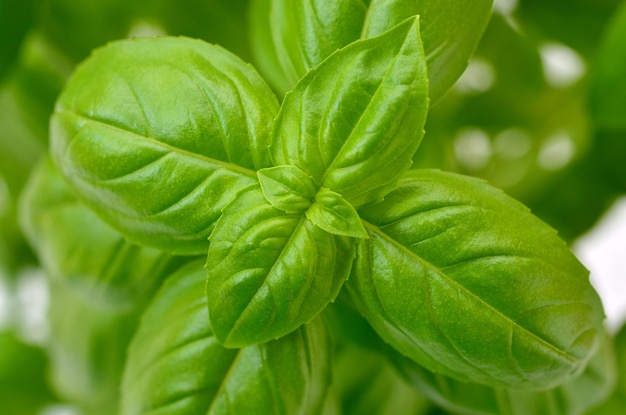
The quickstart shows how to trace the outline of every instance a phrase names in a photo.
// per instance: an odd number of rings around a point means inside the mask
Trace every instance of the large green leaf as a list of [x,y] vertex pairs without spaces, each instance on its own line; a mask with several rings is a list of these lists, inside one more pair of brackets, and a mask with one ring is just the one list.
[[380,35],[405,19],[420,15],[421,31],[429,69],[430,95],[433,102],[437,102],[462,73],[482,34],[491,14],[492,0],[476,0],[460,2],[453,0],[438,1],[424,0],[374,0],[367,2],[352,0],[315,1],[265,0],[253,0],[251,14],[252,47],[261,70],[267,75],[279,92],[284,93],[292,88],[298,80],[333,52],[359,39]]
[[130,239],[150,246],[185,254],[206,252],[208,236],[223,207],[231,200],[237,190],[256,181],[254,170],[269,165],[268,143],[270,126],[278,107],[276,99],[264,82],[252,68],[222,48],[187,38],[157,38],[120,41],[98,50],[80,66],[68,83],[59,100],[51,124],[52,153],[64,174],[86,202],[106,221]]
[[317,227],[304,215],[288,215],[268,204],[259,186],[255,186],[240,195],[224,210],[224,214],[211,237],[207,263],[208,273],[207,288],[208,304],[212,330],[219,341],[230,348],[260,343],[286,335],[314,317],[330,302],[334,300],[344,282],[348,278],[354,254],[354,245],[349,239],[328,233]]
[[537,391],[532,391],[498,388],[491,388],[486,386],[462,382],[431,372],[402,357],[399,364],[406,376],[431,399],[454,413],[476,415],[524,415],[531,414],[554,415],[581,415],[607,398],[615,383],[615,357],[611,340],[607,337],[582,374],[568,382],[552,389]]
[[426,68],[416,19],[409,20],[376,38],[356,42],[332,55],[318,67],[308,73],[286,97],[272,132],[272,159],[275,165],[294,165],[310,175],[318,184],[340,194],[346,201],[356,207],[381,198],[394,187],[399,176],[410,166],[412,156],[420,142],[428,106]]
[[205,270],[199,260],[183,268],[168,279],[143,316],[141,325],[131,345],[122,387],[123,401],[121,413],[125,415],[146,414],[172,415],[221,414],[320,414],[330,379],[330,344],[324,325],[318,320],[279,340],[236,350],[223,348],[214,336],[206,310],[206,298],[204,294]]
[[481,181],[467,177],[431,170],[415,170],[406,175],[397,189],[388,195],[383,202],[363,208],[360,212],[370,236],[368,240],[359,242],[354,270],[348,286],[358,308],[382,337],[401,352],[432,371],[460,379],[502,387],[529,388],[544,388],[556,386],[581,372],[597,346],[602,329],[603,307],[588,280],[588,273],[551,228],[536,218],[522,205]]
[[155,249],[138,246],[127,241],[124,237],[104,223],[90,210],[80,203],[68,187],[51,161],[47,157],[33,173],[21,199],[20,214],[22,229],[35,249],[42,265],[51,276],[81,292],[85,301],[99,303],[102,307],[130,308],[152,294],[164,278],[185,260]]

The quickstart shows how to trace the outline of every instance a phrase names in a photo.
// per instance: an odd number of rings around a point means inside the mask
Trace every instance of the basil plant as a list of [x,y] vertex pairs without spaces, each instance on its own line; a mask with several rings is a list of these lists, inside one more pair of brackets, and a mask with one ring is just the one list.
[[[338,365],[338,358],[358,348],[364,356],[383,356],[389,382],[410,383],[411,394],[380,396],[371,413],[388,413],[385,408],[411,408],[411,413],[426,413],[430,399],[456,413],[520,413],[532,403],[535,413],[577,414],[610,393],[612,353],[605,340],[602,303],[588,281],[588,272],[555,232],[520,203],[482,180],[432,169],[410,169],[422,139],[429,110],[462,73],[490,17],[492,0],[452,1],[257,0],[251,4],[250,27],[258,69],[222,47],[189,37],[141,38],[115,41],[97,49],[73,72],[57,101],[50,125],[50,159],[37,169],[22,197],[22,224],[55,282],[53,336],[77,355],[97,342],[116,363],[104,379],[90,379],[67,391],[87,401],[94,394],[123,414],[348,414],[368,392],[348,398],[349,370],[370,360]],[[81,330],[75,343],[63,317],[90,307],[99,326]],[[69,369],[59,360],[52,365],[56,378]],[[365,384],[376,369],[351,382]],[[107,379],[117,385],[101,397]],[[122,326],[123,334],[106,334]],[[384,399],[400,399],[393,406]]]

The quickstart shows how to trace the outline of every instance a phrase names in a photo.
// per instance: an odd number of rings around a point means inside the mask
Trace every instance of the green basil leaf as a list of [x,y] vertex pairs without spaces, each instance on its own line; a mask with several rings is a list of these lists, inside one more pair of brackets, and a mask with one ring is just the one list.
[[580,415],[606,399],[613,388],[616,376],[615,367],[615,356],[610,339],[607,336],[601,347],[590,361],[584,372],[572,380],[556,388],[539,391],[530,391],[510,389],[492,388],[486,386],[462,382],[430,372],[405,358],[400,358],[399,366],[412,383],[434,401],[445,408],[455,413],[494,415],[504,414],[515,415],[540,414],[551,415]]
[[38,258],[48,274],[71,287],[81,294],[86,301],[98,304],[102,307],[129,308],[151,295],[162,281],[168,275],[185,260],[155,249],[143,247],[131,243],[99,219],[94,213],[79,202],[63,180],[57,169],[47,157],[34,171],[20,201],[20,220],[22,228],[37,253]]
[[130,347],[122,387],[122,415],[161,414],[194,415],[204,413],[213,415],[224,414],[318,414],[323,404],[330,379],[330,342],[324,326],[319,319],[276,341],[240,349],[224,349],[215,338],[206,310],[207,304],[204,293],[205,275],[202,262],[197,261],[183,268],[169,278],[155,297],[143,316],[142,323]]
[[111,310],[103,309],[84,299],[57,282],[51,281],[51,291],[48,318],[50,326],[50,337],[47,345],[50,364],[50,375],[51,383],[58,395],[65,400],[75,403],[89,412],[116,414],[119,398],[119,387],[126,358],[126,351],[139,320],[141,306],[126,310]]
[[545,388],[557,386],[580,373],[595,350],[601,334],[603,313],[601,302],[588,281],[588,273],[551,228],[532,215],[524,206],[483,182],[473,178],[431,170],[416,170],[407,174],[397,189],[388,195],[383,202],[366,207],[359,212],[369,232],[369,239],[359,242],[354,270],[347,286],[361,312],[383,338],[401,352],[432,371],[458,379],[500,387],[523,388]]
[[133,241],[177,253],[197,254],[206,252],[208,236],[223,208],[238,190],[257,181],[253,170],[269,166],[268,143],[270,126],[278,106],[276,99],[264,82],[252,68],[224,49],[188,38],[129,39],[113,43],[96,51],[73,75],[58,101],[51,123],[51,146],[56,162],[84,201],[107,222]]
[[426,68],[416,19],[411,19],[378,37],[356,42],[332,55],[319,66],[307,74],[285,98],[272,132],[272,159],[275,165],[292,164],[309,174],[320,185],[340,194],[346,201],[356,207],[381,198],[394,187],[398,178],[411,164],[411,159],[420,142],[428,106]]
[[211,236],[207,264],[208,271],[207,290],[208,304],[212,327],[217,339],[227,347],[238,347],[256,344],[284,336],[315,317],[328,303],[334,300],[343,284],[349,275],[354,255],[354,243],[349,239],[327,233],[316,226],[303,215],[286,215],[269,204],[257,185],[240,194],[226,209]]
[[315,195],[318,187],[310,176],[295,166],[286,165],[263,169],[257,172],[260,184],[265,198],[269,201],[272,206],[289,214],[294,213],[301,213],[310,206]]
[[326,188],[321,188],[319,192],[315,195],[314,202],[306,212],[306,217],[314,224],[320,228],[332,234],[358,238],[367,238],[367,233],[355,209],[338,194]]
[[460,2],[456,0],[371,0],[363,31],[364,37],[377,36],[410,16],[419,15],[421,36],[423,41],[425,54],[428,66],[431,102],[436,103],[463,73],[486,27],[490,17],[493,0],[473,0]]
[[260,17],[268,23],[264,28],[270,30],[273,51],[280,66],[279,69],[284,80],[282,89],[283,93],[290,89],[301,77],[332,53],[359,38],[366,12],[366,6],[361,0],[337,0],[329,1],[325,0],[303,1],[283,0],[260,0],[268,6],[260,6],[268,12]]

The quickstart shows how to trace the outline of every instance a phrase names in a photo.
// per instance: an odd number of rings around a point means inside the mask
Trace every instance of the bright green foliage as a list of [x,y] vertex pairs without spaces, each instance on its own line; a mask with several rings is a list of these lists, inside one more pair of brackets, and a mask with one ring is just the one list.
[[[255,71],[224,49],[191,39],[169,38],[116,43],[95,53],[75,74],[58,101],[51,129],[52,151],[65,174],[90,206],[112,225],[121,230],[132,240],[176,253],[197,254],[206,252],[208,237],[222,209],[233,197],[237,190],[254,182],[254,170],[270,165],[267,150],[268,131],[278,106],[275,98]],[[155,46],[161,51],[157,56],[152,51]],[[203,209],[197,209],[198,203],[203,203]]]
[[[311,414],[340,415],[433,414],[442,409],[462,414],[529,414],[580,415],[609,396],[615,381],[613,345],[605,336],[602,305],[588,278],[589,273],[553,229],[512,197],[520,197],[570,239],[589,227],[624,189],[621,107],[623,10],[613,1],[574,0],[590,16],[602,16],[588,25],[590,40],[583,40],[567,26],[583,17],[578,10],[557,19],[552,11],[564,9],[563,0],[495,3],[498,14],[491,16],[492,0],[257,0],[155,1],[148,3],[107,0],[83,5],[79,0],[41,0],[29,19],[15,18],[16,35],[0,53],[11,61],[0,86],[0,281],[19,281],[20,268],[35,261],[46,273],[50,287],[50,337],[46,340],[51,386],[59,399],[69,401],[87,415]],[[551,79],[544,49],[556,41],[569,45],[583,62],[583,72],[567,86]],[[623,390],[621,382],[605,408],[619,405]],[[0,348],[0,364],[20,354],[10,346],[8,359]],[[616,15],[605,35],[599,33],[612,12]],[[16,409],[28,413],[47,399]],[[30,257],[23,237],[27,237],[37,259]],[[592,56],[592,47],[601,42],[598,57]],[[533,26],[532,15],[546,12]],[[469,62],[469,71],[452,89]],[[618,363],[623,348],[617,336]]]
[[205,273],[201,262],[195,261],[184,267],[169,279],[155,297],[143,317],[142,323],[131,345],[122,389],[123,399],[121,409],[123,415],[150,413],[189,415],[194,414],[318,414],[324,402],[330,378],[330,343],[325,327],[319,319],[276,341],[237,350],[225,349],[216,339],[206,311],[206,298],[203,292]]
[[22,228],[37,253],[42,265],[51,276],[81,293],[87,302],[97,302],[103,308],[124,309],[132,308],[137,301],[151,296],[162,280],[183,260],[158,250],[133,244],[102,222],[94,213],[79,202],[62,179],[58,171],[49,159],[45,159],[33,173],[21,199],[22,207]]
[[429,170],[415,170],[407,174],[398,188],[387,196],[384,201],[360,210],[369,233],[369,240],[359,242],[356,263],[348,287],[359,309],[383,338],[400,351],[431,370],[463,380],[522,388],[539,388],[552,387],[580,373],[588,361],[601,333],[602,306],[587,279],[587,272],[557,237],[554,231],[531,215],[525,207],[483,182],[466,177]]

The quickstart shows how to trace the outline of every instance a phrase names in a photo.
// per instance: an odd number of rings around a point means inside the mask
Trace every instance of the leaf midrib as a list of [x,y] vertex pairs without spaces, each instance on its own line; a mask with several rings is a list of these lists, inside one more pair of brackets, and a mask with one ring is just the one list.
[[[565,360],[571,363],[577,364],[579,360],[573,356],[555,346],[528,329],[520,325],[514,320],[500,311],[465,287],[458,282],[451,278],[438,267],[427,261],[391,237],[377,226],[362,219],[364,225],[370,232],[375,233],[391,243],[407,254],[413,257],[425,267],[433,270],[443,279],[449,284],[456,287],[461,291],[507,322],[513,326],[530,335],[533,339]],[[393,324],[398,324],[395,320]]]
[[197,153],[167,144],[154,137],[148,137],[130,130],[121,126],[110,123],[105,120],[100,119],[68,109],[61,109],[56,111],[56,114],[67,114],[110,129],[117,130],[135,137],[149,143],[155,147],[160,147],[171,153],[177,153],[187,157],[199,160],[204,163],[217,165],[228,170],[235,171],[250,177],[256,179],[256,171],[251,170],[233,163],[231,163],[213,158]]

